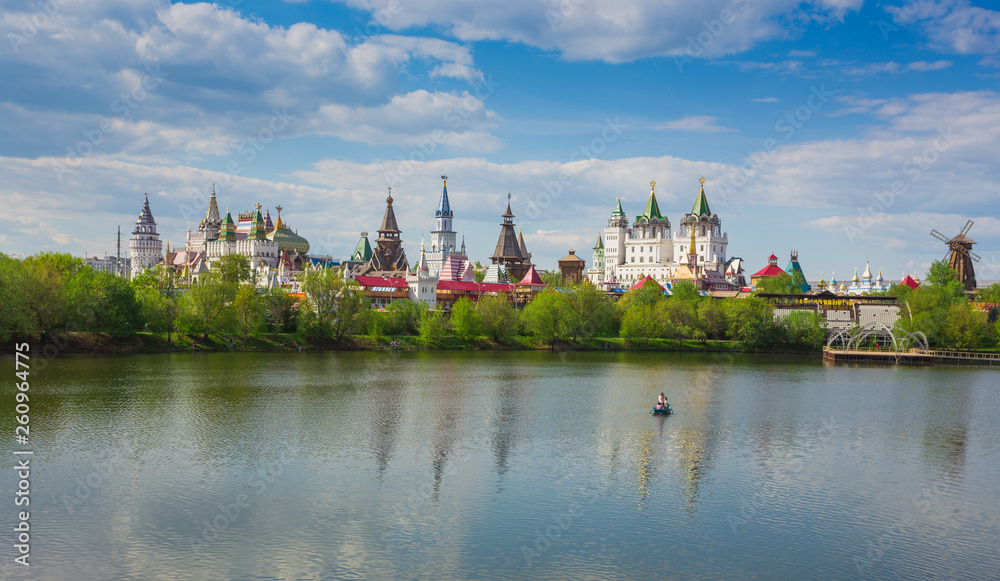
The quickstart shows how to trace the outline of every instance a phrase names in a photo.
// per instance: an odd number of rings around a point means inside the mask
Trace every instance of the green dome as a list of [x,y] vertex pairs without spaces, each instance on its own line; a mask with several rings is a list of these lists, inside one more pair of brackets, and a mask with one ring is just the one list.
[[304,255],[308,253],[310,246],[308,240],[291,231],[290,229],[281,225],[279,220],[279,225],[276,225],[275,229],[266,235],[268,239],[277,243],[279,251],[297,252]]

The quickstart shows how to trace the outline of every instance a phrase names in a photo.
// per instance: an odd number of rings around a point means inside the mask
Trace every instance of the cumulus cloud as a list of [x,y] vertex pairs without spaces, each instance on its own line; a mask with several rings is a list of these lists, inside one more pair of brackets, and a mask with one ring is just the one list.
[[883,8],[892,16],[893,22],[900,26],[916,24],[924,31],[933,47],[961,54],[991,54],[1000,51],[1000,12],[972,5],[968,0],[925,0],[918,2],[909,2],[888,5]]
[[[362,109],[378,102],[391,110],[399,94],[400,78],[415,61],[431,69],[430,77],[461,80],[477,86],[484,81],[467,46],[435,38],[389,34],[371,36],[355,41],[335,30],[321,29],[309,22],[277,27],[210,3],[172,4],[166,0],[108,1],[89,3],[60,3],[61,10],[16,47],[14,58],[0,60],[0,76],[20,79],[0,100],[0,107],[26,113],[13,121],[13,128],[33,137],[17,145],[19,154],[51,155],[79,142],[82,131],[91,131],[105,120],[114,125],[101,141],[100,151],[135,153],[150,150],[150,144],[192,155],[219,155],[228,152],[244,134],[252,134],[268,124],[275,107],[287,109],[291,118],[302,119],[327,108]],[[33,13],[15,7],[0,15],[0,36],[25,35],[23,24]],[[457,128],[440,127],[451,132],[447,142],[458,147],[463,143],[498,142],[469,123]],[[412,141],[428,133],[412,134],[369,120],[377,135],[394,131],[402,142]],[[330,131],[318,124],[318,133],[350,140],[359,137],[359,132]],[[298,136],[310,129],[297,122],[279,137]],[[447,101],[453,93],[442,93],[431,98]],[[479,101],[475,114],[489,117]],[[150,82],[150,70],[159,75]]]
[[420,90],[394,97],[387,104],[377,107],[352,107],[336,104],[323,106],[308,125],[307,133],[332,135],[350,141],[374,144],[416,144],[427,143],[450,146],[480,152],[494,151],[502,146],[502,142],[489,134],[487,130],[495,126],[499,116],[485,108],[481,100],[465,91],[459,94],[435,93]]
[[[762,41],[788,37],[813,20],[829,23],[842,20],[845,15],[860,8],[863,0],[808,0],[802,3],[783,0],[704,0],[700,2],[681,0],[601,0],[573,1],[551,0],[514,0],[493,4],[463,0],[414,0],[405,3],[405,9],[394,14],[387,25],[396,31],[434,26],[463,41],[505,40],[556,51],[569,60],[600,60],[617,63],[653,56],[674,56],[694,58],[715,57],[743,52]],[[339,0],[344,3],[373,14],[389,9],[394,0]]]

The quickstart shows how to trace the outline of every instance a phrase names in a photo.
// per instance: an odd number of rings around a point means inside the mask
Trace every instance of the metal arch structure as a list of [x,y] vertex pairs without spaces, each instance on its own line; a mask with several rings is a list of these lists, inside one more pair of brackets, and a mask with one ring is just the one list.
[[898,353],[900,350],[899,345],[893,332],[884,324],[875,322],[867,324],[861,328],[861,331],[849,341],[846,349],[850,351],[853,345],[855,347],[865,339],[873,335],[883,331],[892,339],[894,351]]
[[850,332],[846,329],[841,329],[830,335],[827,342],[826,346],[829,350],[834,344],[834,343],[838,343],[843,346],[845,346],[849,343],[850,339]]
[[910,332],[905,335],[900,342],[900,351],[905,350],[907,343],[912,340],[917,347],[919,349],[923,351],[929,351],[929,342],[925,334],[920,331],[913,331],[915,332]]

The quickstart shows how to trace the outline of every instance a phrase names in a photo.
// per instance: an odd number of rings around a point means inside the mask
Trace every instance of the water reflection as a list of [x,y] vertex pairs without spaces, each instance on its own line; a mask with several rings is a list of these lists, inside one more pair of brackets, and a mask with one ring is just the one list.
[[[982,525],[1000,518],[1000,455],[988,453],[1000,438],[1000,399],[991,370],[923,370],[901,373],[736,358],[728,367],[696,357],[649,354],[391,354],[346,353],[301,355],[236,354],[55,361],[32,388],[37,470],[37,518],[47,526],[35,549],[48,557],[33,579],[76,579],[569,578],[843,578],[854,576],[851,551],[860,551],[908,512],[919,512],[916,521],[877,564],[879,577],[988,577],[1000,569],[1000,530]],[[92,471],[89,459],[126,441],[135,451],[70,513],[56,501]],[[249,491],[252,501],[237,517],[217,520],[218,536],[192,558],[190,537]],[[948,494],[927,495],[926,512],[915,511],[911,498],[937,481],[951,484]],[[649,416],[651,401],[662,389],[676,409],[672,416]],[[262,489],[249,481],[280,459],[282,474]],[[726,519],[749,505],[755,510],[750,522],[735,532]],[[540,557],[527,567],[520,548],[538,542]],[[571,521],[557,521],[575,502],[585,509]],[[416,507],[402,516],[395,508],[414,494]],[[8,397],[0,404],[9,425],[14,406]],[[11,473],[3,472],[0,487],[16,488]],[[820,426],[833,415],[839,429],[826,431]],[[760,501],[754,495],[763,486],[773,494]],[[664,547],[670,547],[669,574],[664,571]],[[771,475],[784,476],[779,484],[768,485]]]

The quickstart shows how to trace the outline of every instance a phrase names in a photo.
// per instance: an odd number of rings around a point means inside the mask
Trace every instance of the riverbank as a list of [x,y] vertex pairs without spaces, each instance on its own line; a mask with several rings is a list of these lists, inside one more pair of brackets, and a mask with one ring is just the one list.
[[[467,340],[451,335],[437,337],[433,345],[425,345],[418,336],[353,336],[341,342],[331,341],[310,342],[295,334],[262,335],[245,340],[211,335],[206,340],[202,335],[172,334],[168,341],[166,334],[141,333],[119,338],[105,333],[66,333],[61,335],[8,341],[0,352],[13,353],[15,343],[28,342],[32,351],[50,357],[58,353],[75,354],[114,355],[179,352],[270,352],[392,350],[508,350],[641,351],[680,352],[742,352],[740,344],[734,341],[706,341],[654,339],[631,343],[619,337],[595,338],[578,341],[557,341],[553,347],[533,337],[517,336],[499,343],[485,336]],[[788,351],[774,350],[766,352],[784,353]]]

